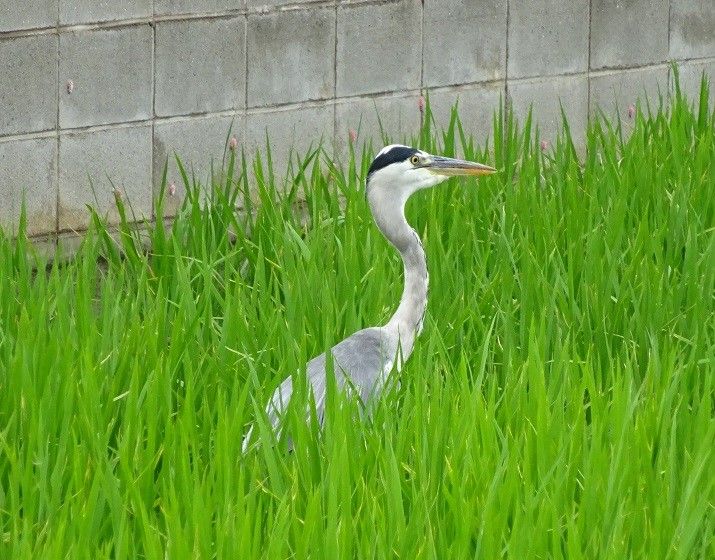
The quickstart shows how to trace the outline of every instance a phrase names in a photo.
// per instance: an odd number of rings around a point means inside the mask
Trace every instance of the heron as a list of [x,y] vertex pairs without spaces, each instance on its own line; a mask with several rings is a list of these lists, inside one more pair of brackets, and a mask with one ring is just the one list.
[[[399,144],[391,144],[381,149],[369,167],[366,179],[366,196],[375,224],[385,238],[400,254],[403,264],[404,285],[399,305],[384,326],[363,328],[330,348],[333,368],[329,368],[325,352],[307,362],[306,373],[319,422],[323,422],[328,376],[332,372],[337,390],[355,392],[363,404],[375,400],[384,388],[389,375],[395,370],[399,373],[404,363],[412,353],[416,339],[422,331],[427,304],[428,288],[428,273],[425,254],[419,235],[407,222],[404,211],[408,198],[416,192],[433,187],[454,176],[482,176],[494,173],[496,169],[485,164],[431,154],[415,148]],[[266,408],[266,412],[275,433],[280,433],[280,424],[293,393],[293,376],[288,376],[275,390]],[[242,447],[246,453],[254,431],[252,426],[245,436]]]

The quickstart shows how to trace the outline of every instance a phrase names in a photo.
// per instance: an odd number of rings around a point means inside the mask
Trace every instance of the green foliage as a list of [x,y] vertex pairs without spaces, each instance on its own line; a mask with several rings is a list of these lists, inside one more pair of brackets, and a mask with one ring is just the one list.
[[[386,321],[402,292],[400,259],[372,225],[362,183],[373,149],[351,145],[345,167],[329,159],[320,148],[295,161],[294,171],[283,184],[272,170],[270,151],[252,165],[230,153],[207,193],[179,163],[188,196],[177,219],[166,228],[160,218],[138,233],[119,199],[123,223],[114,234],[97,214],[75,260],[47,267],[23,235],[0,242],[0,558],[317,558],[707,559],[715,557],[715,195],[715,120],[705,83],[695,107],[677,90],[667,106],[636,113],[630,134],[620,124],[599,120],[589,128],[585,156],[573,146],[567,131],[549,151],[542,151],[530,117],[521,127],[502,107],[495,116],[490,147],[477,147],[456,112],[439,135],[427,106],[425,127],[414,142],[429,150],[492,163],[502,172],[479,181],[456,181],[413,197],[407,215],[424,240],[431,273],[431,299],[424,332],[397,385],[381,400],[371,420],[357,420],[355,405],[331,394],[323,435],[302,418],[306,394],[287,420],[297,448],[290,455],[274,444],[261,410],[274,386],[312,357],[357,329]],[[242,456],[241,439],[253,421],[263,442]],[[164,199],[155,205],[161,219]]]

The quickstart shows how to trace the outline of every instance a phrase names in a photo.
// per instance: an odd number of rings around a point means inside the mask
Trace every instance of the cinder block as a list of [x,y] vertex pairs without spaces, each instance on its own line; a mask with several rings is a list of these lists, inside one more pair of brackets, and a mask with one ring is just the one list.
[[13,2],[8,0],[0,3],[0,32],[37,28],[55,27],[57,21],[57,4],[58,0],[25,0],[21,2]]
[[60,128],[69,128],[148,119],[151,115],[152,87],[152,29],[148,24],[126,28],[66,33],[60,34]]
[[69,262],[74,258],[80,249],[85,236],[83,233],[79,233],[72,231],[68,231],[57,234],[57,257],[59,258],[59,262]]
[[[72,261],[80,250],[86,238],[85,232],[71,231],[60,232],[56,237],[57,251],[54,255],[59,263],[63,263]],[[134,225],[133,231],[137,236],[141,246],[141,250],[147,251],[151,249],[151,240],[148,235],[147,227],[142,223]],[[108,228],[108,233],[110,237],[115,243],[120,252],[124,252],[121,245],[122,239],[119,229],[116,225]],[[107,265],[101,262],[97,266],[104,267]]]
[[224,158],[228,154],[227,139],[234,136],[238,142],[236,148],[239,155],[244,143],[245,116],[236,117],[196,117],[182,121],[170,121],[156,124],[154,132],[154,190],[155,196],[159,195],[164,168],[167,164],[167,187],[173,184],[175,188],[174,193],[165,192],[164,215],[169,216],[175,215],[185,196],[185,187],[176,164],[175,156],[179,157],[190,179],[195,178],[204,188],[210,185],[212,171],[217,175],[222,169]]
[[118,189],[129,212],[133,212],[137,220],[152,218],[151,157],[151,126],[133,127],[65,134],[60,137],[59,218],[60,230],[71,230],[84,229],[89,223],[90,215],[86,205],[91,205],[102,215],[106,215],[111,223],[117,223],[119,218],[115,198],[114,189]]
[[668,69],[664,67],[658,67],[605,73],[601,75],[592,75],[590,81],[590,112],[593,117],[601,112],[609,118],[620,118],[625,125],[633,121],[633,110],[637,107],[639,99],[645,111],[646,101],[652,109],[657,109],[660,93],[666,100],[668,93]]
[[492,138],[494,113],[498,111],[500,99],[504,94],[504,83],[492,83],[460,87],[456,89],[432,91],[429,96],[430,105],[438,130],[446,128],[450,121],[452,107],[458,102],[458,113],[463,127],[466,133],[471,135],[479,145],[483,145],[488,138]]
[[279,12],[266,15],[253,15],[248,17],[248,106],[255,107],[309,100],[327,99],[333,96],[334,86],[335,9],[316,8],[309,10]]
[[158,15],[196,14],[217,13],[240,9],[245,7],[245,0],[154,0],[154,11]]
[[711,0],[680,0],[671,3],[670,52],[670,57],[683,59],[715,56],[715,2]]
[[75,24],[140,18],[152,15],[152,0],[60,0],[59,11],[60,24]]
[[[499,79],[505,76],[507,13],[506,0],[444,0],[437,2],[424,2],[424,83],[429,87]],[[400,65],[411,62],[395,56],[390,52],[390,46],[383,42],[381,46],[388,50],[367,61],[375,60],[394,59],[393,71],[401,72]],[[401,40],[418,44],[419,32],[416,36],[411,28],[397,35]],[[412,10],[412,5],[406,5],[403,10]],[[389,36],[385,36],[388,41],[393,39]]]
[[[701,79],[704,73],[709,82],[709,104],[711,112],[715,106],[715,61],[707,62],[683,62],[678,65],[680,85],[681,89],[688,98],[694,103],[698,103],[700,92]],[[671,74],[671,82],[674,80]],[[675,85],[671,83],[671,88]]]
[[271,7],[275,7],[288,4],[296,4],[296,0],[247,0],[247,5],[248,9],[258,9]]
[[420,131],[421,117],[418,103],[419,93],[402,96],[387,96],[368,99],[350,99],[336,102],[336,134],[335,143],[336,155],[343,159],[348,153],[350,133],[354,133],[356,151],[359,153],[363,146],[371,146],[375,153],[387,143],[413,143]]
[[588,68],[589,0],[533,0],[529,2],[514,2],[510,4],[509,19],[509,49],[508,74],[510,78],[530,77],[568,73],[585,72]]
[[540,139],[552,144],[556,141],[557,135],[561,128],[562,122],[561,106],[566,114],[575,146],[583,147],[588,110],[588,81],[586,77],[571,76],[513,82],[508,82],[508,90],[509,102],[519,122],[523,123],[531,106],[534,126],[539,128]]
[[267,112],[248,112],[246,127],[246,155],[250,158],[260,152],[264,167],[266,163],[266,137],[270,141],[270,145],[275,175],[279,178],[285,176],[291,162],[295,162],[295,155],[303,157],[312,149],[321,145],[332,154],[333,140],[334,104],[330,102],[319,106],[311,107],[289,108]]
[[55,138],[43,138],[39,139],[0,142],[0,226],[6,232],[17,233],[22,202],[24,196],[27,220],[27,234],[33,235],[56,231],[56,211],[57,181],[56,174],[57,142]]
[[665,61],[668,56],[668,34],[669,0],[592,0],[591,13],[591,69],[609,67],[624,67]]
[[245,17],[240,16],[227,19],[220,19],[158,23],[156,30],[156,112],[158,116],[167,116],[237,109],[243,108],[245,104]]
[[337,96],[345,96],[419,88],[421,69],[421,0],[401,0],[397,2],[374,5],[338,6],[337,37]]
[[5,135],[54,129],[56,125],[57,105],[56,89],[57,79],[57,37],[46,35],[0,40],[0,108],[0,135]]
[[39,258],[44,259],[47,263],[52,262],[56,252],[57,238],[56,233],[50,233],[46,234],[42,234],[29,239],[29,243],[33,251]]

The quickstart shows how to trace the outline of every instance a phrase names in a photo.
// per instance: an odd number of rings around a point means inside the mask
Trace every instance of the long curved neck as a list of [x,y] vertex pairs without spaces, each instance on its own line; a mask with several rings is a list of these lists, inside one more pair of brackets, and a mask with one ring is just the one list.
[[402,359],[406,359],[412,351],[416,336],[420,334],[427,304],[428,276],[425,254],[418,235],[407,222],[404,213],[405,199],[396,204],[394,200],[381,200],[381,193],[370,193],[368,199],[377,226],[385,237],[400,253],[404,267],[404,290],[398,307],[384,328],[394,333],[399,342]]

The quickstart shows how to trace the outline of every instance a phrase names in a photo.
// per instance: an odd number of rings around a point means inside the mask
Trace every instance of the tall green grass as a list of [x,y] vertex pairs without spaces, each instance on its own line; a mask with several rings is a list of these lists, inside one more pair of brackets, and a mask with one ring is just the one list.
[[[24,237],[0,240],[0,558],[314,558],[711,559],[715,557],[715,118],[705,88],[692,106],[677,89],[665,107],[639,110],[629,136],[616,124],[599,119],[588,131],[586,156],[580,157],[566,132],[549,152],[542,152],[530,119],[518,127],[511,114],[496,113],[490,148],[477,146],[455,112],[446,130],[436,131],[429,111],[417,143],[426,150],[489,162],[503,172],[477,182],[453,181],[410,200],[407,216],[423,238],[432,276],[426,328],[396,386],[380,402],[371,420],[356,420],[353,407],[332,396],[322,436],[295,413],[287,421],[297,449],[291,454],[272,444],[261,410],[274,386],[312,357],[361,327],[385,322],[402,292],[400,260],[372,224],[362,182],[374,149],[352,145],[346,166],[335,164],[319,149],[299,161],[285,184],[272,170],[269,151],[253,165],[231,155],[207,193],[183,170],[189,197],[170,229],[148,223],[149,254],[142,250],[140,235],[125,222],[114,237],[98,215],[75,260],[47,267]],[[263,443],[242,456],[241,439],[250,422],[257,422]]]

